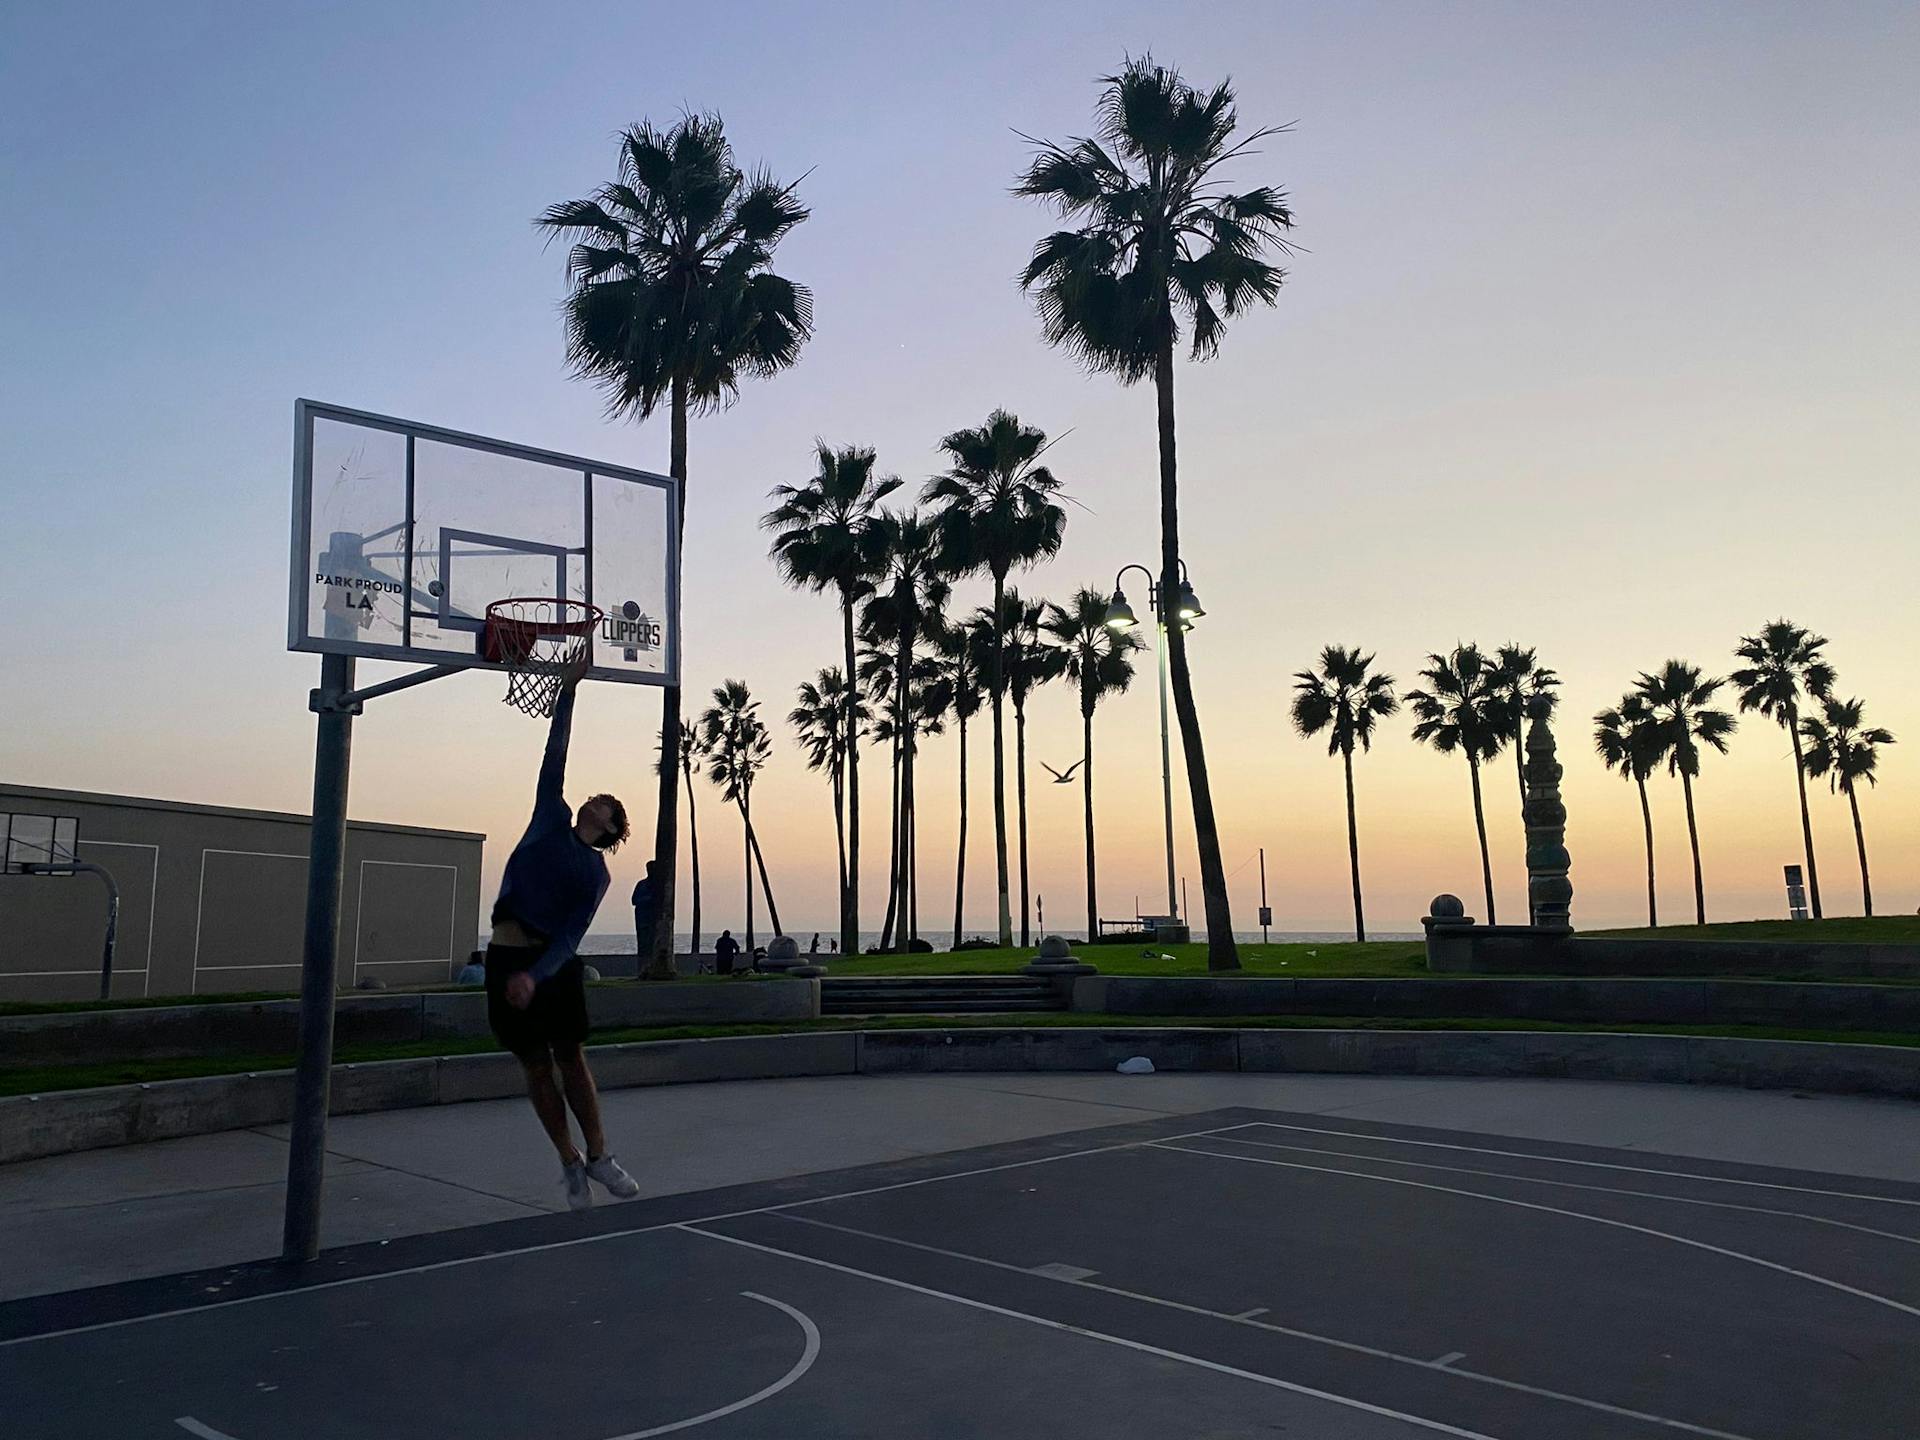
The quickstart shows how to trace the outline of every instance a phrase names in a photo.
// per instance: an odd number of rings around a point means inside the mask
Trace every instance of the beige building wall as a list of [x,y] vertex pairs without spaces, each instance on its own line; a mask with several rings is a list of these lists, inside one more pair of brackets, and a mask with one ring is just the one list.
[[[117,997],[166,996],[245,991],[297,991],[300,977],[310,828],[307,816],[0,784],[0,811],[72,817],[78,821],[78,857],[111,871],[122,893],[112,993]],[[483,834],[349,821],[342,886],[339,983],[343,990],[370,976],[394,986],[448,980],[476,943]],[[104,888],[96,876],[84,874],[58,877],[0,876],[0,1000],[82,999],[97,996],[106,911]]]

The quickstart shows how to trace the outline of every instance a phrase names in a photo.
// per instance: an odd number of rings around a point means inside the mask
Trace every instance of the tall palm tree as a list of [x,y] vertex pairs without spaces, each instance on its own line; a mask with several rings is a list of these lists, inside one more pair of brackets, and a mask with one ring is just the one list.
[[1469,765],[1489,924],[1497,923],[1479,772],[1482,763],[1494,757],[1504,745],[1509,732],[1505,703],[1495,689],[1497,671],[1476,645],[1463,644],[1448,654],[1429,654],[1427,666],[1418,672],[1429,688],[1410,691],[1404,698],[1417,719],[1411,735],[1415,740],[1432,744],[1441,753],[1463,752]]
[[[681,767],[687,795],[691,891],[691,954],[700,955],[702,934],[702,894],[694,788],[694,778],[704,771],[705,754],[696,737],[689,735],[681,747]],[[644,959],[636,963],[644,964]]]
[[1705,925],[1703,880],[1691,781],[1699,775],[1702,742],[1723,754],[1727,749],[1726,741],[1738,724],[1732,715],[1709,705],[1725,679],[1703,679],[1700,667],[1673,658],[1656,673],[1642,673],[1634,690],[1653,715],[1652,742],[1657,746],[1656,761],[1665,760],[1670,774],[1677,774],[1682,781],[1693,867],[1697,925]]
[[1134,676],[1132,654],[1143,646],[1133,632],[1116,630],[1105,623],[1113,596],[1084,587],[1074,593],[1067,606],[1048,604],[1042,626],[1053,642],[1064,676],[1077,687],[1083,726],[1083,754],[1081,766],[1085,836],[1087,935],[1090,943],[1099,937],[1094,806],[1093,716],[1098,705],[1107,696],[1125,692]]
[[935,638],[935,678],[928,692],[928,705],[940,716],[952,715],[957,726],[959,750],[958,775],[959,806],[956,854],[953,945],[957,947],[964,939],[964,906],[969,810],[968,723],[985,702],[986,693],[981,664],[982,649],[972,627],[942,623]]
[[[1561,682],[1556,672],[1538,664],[1536,649],[1509,642],[1495,652],[1495,688],[1508,712],[1508,735],[1514,760],[1523,825],[1527,795],[1524,737],[1532,703],[1536,700],[1544,702],[1547,718],[1557,709],[1558,697],[1554,693]],[[1533,920],[1529,893],[1529,922]]]
[[857,689],[849,686],[839,666],[821,668],[815,681],[802,682],[797,691],[798,702],[788,716],[807,756],[808,768],[828,772],[834,805],[839,883],[844,897],[848,883],[849,855],[846,826],[845,785],[853,739],[868,716]]
[[[943,564],[950,575],[984,572],[992,577],[994,614],[1001,610],[1008,574],[1058,552],[1063,536],[1066,514],[1055,498],[1062,488],[1049,469],[1037,461],[1047,447],[1046,433],[997,408],[980,427],[955,431],[940,442],[950,467],[925,485],[922,501],[935,507]],[[1012,944],[1005,792],[1004,698],[1007,685],[1004,648],[996,636],[988,677],[993,710],[995,835],[1000,944]]]
[[[794,364],[812,331],[811,294],[771,269],[775,247],[808,214],[792,185],[740,170],[718,114],[689,114],[664,131],[642,121],[621,137],[617,176],[589,197],[549,206],[534,222],[549,237],[570,241],[565,326],[571,372],[602,387],[612,413],[645,420],[665,401],[670,415],[669,470],[678,490],[680,539],[684,540],[687,493],[687,418],[731,403],[743,379],[769,377]],[[653,952],[644,972],[656,978],[673,977],[681,689],[674,685],[662,691],[662,746],[654,857],[659,862]]]
[[[816,442],[816,475],[799,485],[777,487],[772,493],[778,503],[762,520],[762,526],[774,532],[771,550],[788,583],[817,590],[833,587],[840,600],[843,644],[842,675],[857,675],[855,604],[871,590],[870,557],[863,539],[881,500],[903,484],[898,477],[877,477],[874,449],[848,446],[837,450]],[[847,854],[843,875],[840,921],[842,954],[858,954],[860,863],[859,731],[865,712],[853,716],[852,730],[844,739]]]
[[[915,733],[913,713],[916,645],[929,633],[951,594],[944,572],[939,534],[933,522],[919,513],[883,509],[876,512],[864,535],[873,591],[863,610],[863,623],[874,637],[890,635],[894,643],[891,728],[895,738],[900,774],[897,812],[903,819],[913,814],[915,745],[901,742]],[[896,864],[893,882],[897,902],[889,907],[904,915],[910,903],[911,864]],[[902,824],[899,849],[910,862],[910,834]],[[909,937],[904,927],[894,933],[901,941]]]
[[1358,844],[1352,757],[1356,741],[1363,751],[1369,751],[1376,720],[1394,714],[1399,708],[1392,675],[1369,672],[1375,657],[1350,647],[1325,646],[1317,668],[1296,672],[1291,714],[1295,729],[1304,739],[1329,731],[1329,755],[1338,754],[1343,760],[1351,876],[1357,941],[1366,941]]
[[743,853],[746,895],[746,947],[754,948],[754,868],[757,863],[761,888],[776,937],[783,932],[751,814],[751,791],[756,778],[771,758],[771,740],[758,714],[759,702],[753,699],[744,681],[728,680],[713,691],[713,704],[699,717],[698,726],[710,779],[739,810],[743,825]]
[[[1275,302],[1285,273],[1262,256],[1288,252],[1286,234],[1294,220],[1281,191],[1265,186],[1236,193],[1225,188],[1221,170],[1274,130],[1256,130],[1235,141],[1238,118],[1230,83],[1199,92],[1174,71],[1143,56],[1103,79],[1094,136],[1064,146],[1043,141],[1015,192],[1048,203],[1081,228],[1057,231],[1039,242],[1022,276],[1023,287],[1034,292],[1046,340],[1066,349],[1091,371],[1113,374],[1125,385],[1153,377],[1157,404],[1161,511],[1161,590],[1169,597],[1178,593],[1180,553],[1174,390],[1175,351],[1185,341],[1191,361],[1210,359],[1219,349],[1226,321],[1254,305]],[[1183,630],[1168,629],[1168,657],[1194,809],[1211,970],[1240,968]]]
[[889,643],[864,645],[861,652],[862,681],[880,709],[868,732],[876,745],[887,745],[892,761],[892,791],[889,901],[878,946],[882,953],[894,950],[896,933],[901,947],[909,947],[918,934],[917,889],[917,800],[902,782],[909,763],[918,757],[920,738],[942,732],[944,716],[934,697],[939,663],[933,656],[917,656],[910,665],[904,725],[896,687],[897,655]]
[[1029,879],[1027,777],[1025,737],[1027,705],[1033,690],[1062,674],[1063,656],[1042,636],[1041,627],[1047,601],[1025,599],[1017,590],[1007,589],[1002,595],[997,625],[991,611],[977,611],[975,623],[992,633],[1000,647],[1005,687],[1015,715],[1015,776],[1020,904],[1020,945],[1032,944],[1031,928],[1032,910]]
[[1739,692],[1739,711],[1756,711],[1784,727],[1791,739],[1807,870],[1808,888],[1813,918],[1822,919],[1822,903],[1807,800],[1799,705],[1803,696],[1824,703],[1831,695],[1836,673],[1821,655],[1828,640],[1782,618],[1764,626],[1758,635],[1743,637],[1734,654],[1749,663],[1728,677]]
[[1864,915],[1873,916],[1868,862],[1857,800],[1857,783],[1863,779],[1870,785],[1875,785],[1879,746],[1897,743],[1892,733],[1884,728],[1864,726],[1861,701],[1857,699],[1842,702],[1829,695],[1822,699],[1823,715],[1803,717],[1799,726],[1806,743],[1805,772],[1815,777],[1830,776],[1830,787],[1848,797],[1861,870]]
[[1613,708],[1595,714],[1595,748],[1608,770],[1616,770],[1636,784],[1642,813],[1647,873],[1648,927],[1658,926],[1655,875],[1654,835],[1645,782],[1662,757],[1657,721],[1643,695],[1630,692]]

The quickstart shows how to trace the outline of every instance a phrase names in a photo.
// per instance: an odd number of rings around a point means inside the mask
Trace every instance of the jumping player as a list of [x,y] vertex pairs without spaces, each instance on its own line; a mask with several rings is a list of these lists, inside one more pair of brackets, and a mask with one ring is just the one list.
[[[523,1064],[530,1101],[561,1159],[568,1202],[577,1211],[593,1204],[589,1178],[620,1199],[636,1195],[640,1186],[607,1151],[595,1084],[581,1045],[589,1033],[583,969],[577,949],[610,882],[604,854],[617,848],[628,836],[629,822],[620,800],[609,794],[594,794],[574,814],[562,794],[578,671],[567,675],[554,709],[530,824],[509,858],[492,915],[492,933],[484,961],[489,1021],[495,1037]],[[569,1104],[580,1127],[586,1153],[574,1144],[567,1115]]]

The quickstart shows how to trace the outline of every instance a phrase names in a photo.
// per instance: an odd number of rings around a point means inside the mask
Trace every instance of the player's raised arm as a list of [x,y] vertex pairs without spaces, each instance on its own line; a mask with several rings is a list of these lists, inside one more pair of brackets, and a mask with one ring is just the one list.
[[546,747],[536,787],[536,811],[556,805],[565,811],[564,781],[577,686],[588,665],[583,654],[567,671],[553,708]]

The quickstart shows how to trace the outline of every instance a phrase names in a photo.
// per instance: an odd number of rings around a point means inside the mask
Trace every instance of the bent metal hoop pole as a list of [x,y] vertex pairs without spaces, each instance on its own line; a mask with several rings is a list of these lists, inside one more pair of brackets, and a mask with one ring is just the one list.
[[95,863],[73,860],[26,864],[23,868],[26,873],[44,875],[90,873],[101,879],[107,890],[106,922],[102,958],[99,998],[103,1001],[109,999],[115,953],[120,897],[117,883],[109,871]]

